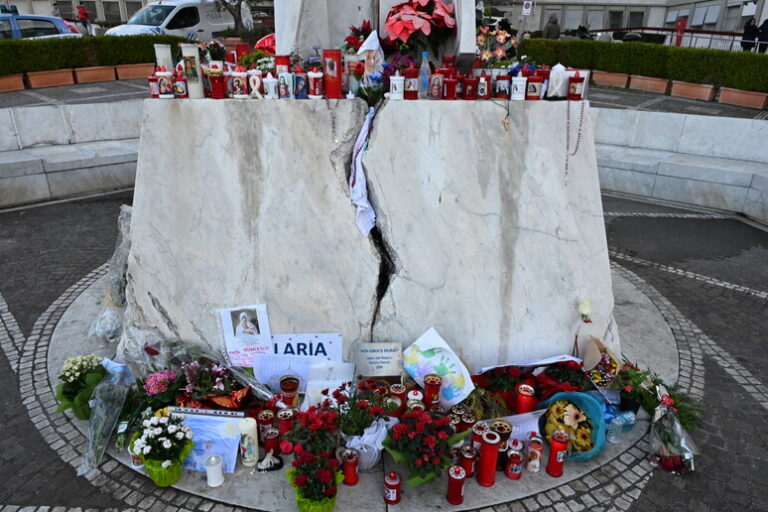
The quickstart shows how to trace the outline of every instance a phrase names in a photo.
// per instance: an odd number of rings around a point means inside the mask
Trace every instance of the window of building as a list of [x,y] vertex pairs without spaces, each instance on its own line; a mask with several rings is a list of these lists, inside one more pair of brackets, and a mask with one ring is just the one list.
[[739,12],[741,7],[740,3],[735,5],[728,5],[725,14],[725,18],[722,29],[725,31],[732,31],[737,29],[739,22]]
[[58,1],[57,5],[59,9],[59,16],[64,19],[70,20],[74,20],[76,18],[73,7],[72,2],[66,1]]
[[40,19],[32,19],[16,18],[17,23],[21,32],[22,38],[28,38],[46,36],[59,34],[59,31],[53,22]]
[[184,7],[176,13],[171,21],[167,24],[166,28],[171,30],[176,29],[182,29],[194,26],[199,23],[199,15],[196,7]]
[[9,19],[2,19],[0,22],[0,39],[12,39],[12,29],[11,24]]
[[669,10],[667,13],[665,20],[665,23],[673,23],[676,21],[678,12],[677,10]]
[[615,29],[622,27],[623,17],[623,11],[609,11],[608,16],[608,28]]
[[110,22],[121,22],[122,20],[120,13],[120,7],[118,2],[112,1],[103,1],[102,4],[104,12],[104,17],[105,21]]
[[579,9],[567,8],[565,11],[565,16],[561,28],[564,30],[573,30],[577,29],[582,22],[583,11],[580,7]]
[[142,3],[139,1],[125,1],[126,13],[126,18],[130,18],[137,12],[142,8]]
[[602,10],[598,11],[591,10],[593,11],[588,11],[587,20],[587,25],[590,30],[601,30],[603,27],[603,23],[604,13]]
[[627,27],[630,28],[642,27],[644,22],[644,12],[640,11],[630,12],[627,23]]
[[695,27],[699,27],[703,24],[707,8],[706,6],[699,6],[695,8],[694,13],[692,19],[689,24],[690,26]]
[[709,25],[716,24],[719,18],[720,10],[720,4],[708,6],[704,22],[705,25]]

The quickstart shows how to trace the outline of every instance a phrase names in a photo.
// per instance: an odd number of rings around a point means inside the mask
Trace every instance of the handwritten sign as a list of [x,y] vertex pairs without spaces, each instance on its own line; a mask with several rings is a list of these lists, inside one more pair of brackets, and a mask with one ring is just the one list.
[[402,346],[398,343],[360,343],[355,348],[354,354],[357,371],[360,375],[367,377],[379,377],[400,375],[402,368]]

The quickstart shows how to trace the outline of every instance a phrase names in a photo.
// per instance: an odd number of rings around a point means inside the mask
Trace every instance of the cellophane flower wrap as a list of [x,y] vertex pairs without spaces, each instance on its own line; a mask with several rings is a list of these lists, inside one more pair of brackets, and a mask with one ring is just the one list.
[[56,412],[62,412],[71,408],[77,418],[83,420],[89,419],[91,412],[89,404],[93,391],[106,375],[106,370],[101,364],[102,358],[92,354],[90,355],[67,358],[63,364],[59,378],[62,382],[56,387],[56,397],[60,404]]
[[219,407],[230,409],[239,409],[243,407],[248,396],[249,388],[244,386],[235,379],[230,369],[213,361],[204,358],[190,362],[182,364],[182,369],[186,382],[186,386],[182,388],[182,396],[176,398],[179,405],[196,408]]
[[547,412],[540,418],[540,430],[547,441],[551,441],[551,434],[556,430],[565,430],[569,435],[568,455],[565,460],[582,461],[589,460],[602,453],[606,444],[605,432],[606,428],[604,416],[605,410],[605,401],[597,390],[588,392],[565,392],[557,393],[549,399],[538,404],[537,409],[547,408]]
[[450,419],[444,416],[438,416],[432,413],[423,411],[413,411],[405,414],[400,418],[400,422],[392,428],[383,444],[385,448],[397,463],[406,463],[411,472],[407,481],[410,488],[433,480],[439,476],[441,472],[450,465],[451,459],[449,453],[451,447],[462,440],[470,434],[471,430],[455,434],[450,425]]
[[304,450],[299,446],[295,453],[295,458],[287,474],[289,481],[295,486],[297,502],[301,500],[319,501],[336,496],[339,484],[344,476],[338,471],[339,462],[331,452],[312,453]]
[[663,384],[656,387],[659,398],[659,403],[654,412],[650,438],[650,460],[653,465],[662,470],[676,474],[683,474],[694,470],[694,456],[698,451],[689,435],[678,418],[673,407],[674,403]]

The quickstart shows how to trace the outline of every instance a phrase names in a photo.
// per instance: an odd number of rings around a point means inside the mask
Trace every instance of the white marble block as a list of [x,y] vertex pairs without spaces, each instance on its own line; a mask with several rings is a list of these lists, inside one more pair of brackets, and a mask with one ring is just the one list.
[[[571,157],[567,184],[565,174],[567,102],[511,102],[509,132],[501,125],[507,109],[491,102],[404,101],[388,103],[377,116],[369,150],[364,158],[379,226],[390,248],[397,268],[381,306],[374,332],[376,340],[412,341],[433,325],[475,371],[484,366],[514,362],[571,352],[578,321],[577,303],[586,298],[593,302],[594,315],[588,331],[602,337],[612,323],[613,297],[593,138],[588,106],[585,110],[578,153]],[[573,102],[571,108],[571,153],[576,147],[581,104]],[[618,339],[612,326],[607,341],[618,351]]]
[[511,102],[509,132],[501,124],[507,110],[492,102],[404,101],[386,103],[376,116],[369,148],[363,159],[383,241],[395,267],[381,273],[381,250],[355,226],[355,210],[347,195],[346,173],[353,144],[366,110],[362,101],[257,101],[197,100],[170,102],[147,100],[144,110],[132,223],[133,244],[129,260],[128,326],[155,327],[168,336],[215,345],[219,337],[214,308],[267,302],[272,332],[342,332],[346,355],[355,341],[393,341],[408,345],[433,325],[475,371],[484,366],[570,352],[579,322],[576,303],[584,298],[593,301],[593,322],[585,332],[607,336],[609,345],[618,351],[608,258],[592,132],[587,105],[579,138],[580,103],[571,103],[571,145],[580,139],[578,151],[571,158],[568,182],[565,177],[565,134],[567,102]]

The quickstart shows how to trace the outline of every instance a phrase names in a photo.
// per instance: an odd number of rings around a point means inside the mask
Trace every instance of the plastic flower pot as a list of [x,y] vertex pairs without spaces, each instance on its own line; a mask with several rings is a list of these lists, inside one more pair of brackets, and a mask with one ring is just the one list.
[[164,460],[143,459],[146,473],[156,486],[161,487],[168,487],[173,485],[181,479],[183,472],[182,466],[184,461],[191,451],[194,445],[191,440],[187,440],[182,450],[178,459],[171,461],[170,467],[162,467]]
[[[290,468],[286,473],[286,477],[294,489],[295,496],[299,512],[332,512],[335,506],[337,497],[336,495],[319,500],[314,500],[305,498],[301,494],[300,488],[295,485],[296,469]],[[342,483],[344,478],[342,472],[334,471],[335,483],[337,487]]]

